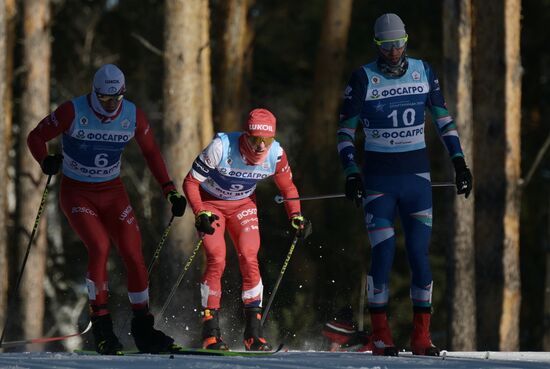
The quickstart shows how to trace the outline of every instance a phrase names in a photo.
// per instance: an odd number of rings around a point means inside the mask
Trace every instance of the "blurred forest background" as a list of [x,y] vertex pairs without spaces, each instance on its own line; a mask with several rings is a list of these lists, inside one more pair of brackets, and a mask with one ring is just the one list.
[[[217,131],[239,130],[250,108],[267,107],[278,117],[278,139],[287,151],[300,194],[315,195],[343,192],[344,178],[336,151],[336,131],[341,94],[352,71],[377,57],[372,42],[373,21],[384,12],[395,12],[404,20],[409,36],[408,55],[429,61],[440,77],[451,113],[455,115],[467,160],[474,173],[474,195],[467,200],[456,197],[454,188],[434,188],[434,223],[430,257],[434,274],[432,336],[437,347],[456,350],[550,350],[550,156],[545,152],[550,144],[550,50],[546,45],[545,23],[550,22],[550,0],[354,0],[165,0],[1,0],[0,9],[0,179],[0,322],[8,321],[6,341],[74,333],[89,322],[84,279],[87,261],[86,251],[60,211],[57,197],[59,178],[54,177],[18,295],[13,292],[47,179],[26,148],[26,135],[48,113],[67,100],[90,92],[94,71],[104,63],[116,63],[126,74],[127,97],[146,112],[178,189],[194,158]],[[284,342],[292,349],[322,349],[321,326],[344,306],[352,307],[359,323],[369,330],[368,315],[359,311],[370,252],[361,210],[345,199],[302,202],[304,215],[313,221],[314,234],[295,249],[266,323],[266,335],[273,343]],[[122,176],[139,219],[146,263],[150,262],[171,213],[136,144],[129,145],[123,157]],[[259,256],[267,302],[293,238],[283,207],[273,201],[277,188],[269,180],[257,189],[262,245]],[[190,208],[184,217],[175,219],[150,281],[152,312],[159,311],[197,241]],[[156,325],[185,345],[199,345],[199,280],[204,261],[202,251],[192,264],[165,315]],[[408,347],[413,312],[409,297],[409,272],[401,230],[391,279],[390,315],[397,346]],[[240,349],[244,324],[241,311],[239,270],[230,242],[224,285],[221,331],[231,347]],[[129,331],[125,270],[113,246],[109,269],[112,310],[116,332],[128,348],[133,346]],[[455,181],[450,161],[428,118],[427,138],[432,160],[432,181]],[[47,346],[29,345],[28,350],[69,350],[91,342],[89,335]],[[57,140],[50,143],[50,153],[61,150]]]

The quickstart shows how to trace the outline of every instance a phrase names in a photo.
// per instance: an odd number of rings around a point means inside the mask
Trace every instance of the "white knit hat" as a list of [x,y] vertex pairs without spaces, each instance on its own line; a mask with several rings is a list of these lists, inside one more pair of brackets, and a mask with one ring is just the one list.
[[112,64],[105,64],[97,70],[94,76],[93,83],[93,91],[98,94],[105,95],[117,95],[121,94],[125,92],[125,78],[123,72],[116,66]]

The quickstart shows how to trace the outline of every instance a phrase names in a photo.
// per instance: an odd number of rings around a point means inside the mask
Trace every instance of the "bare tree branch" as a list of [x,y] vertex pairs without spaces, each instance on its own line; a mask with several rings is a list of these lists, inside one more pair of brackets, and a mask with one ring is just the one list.
[[89,17],[89,21],[86,28],[84,36],[84,43],[82,47],[81,60],[84,66],[89,66],[91,62],[91,57],[92,53],[91,53],[93,41],[95,37],[95,29],[101,17],[100,9],[96,9],[93,13],[91,17]]
[[531,166],[525,179],[520,179],[519,184],[523,188],[524,188],[528,185],[540,163],[544,157],[546,153],[550,147],[550,132],[541,148],[537,154],[536,158]]
[[153,45],[150,42],[140,35],[132,31],[131,36],[133,37],[137,40],[146,48],[155,54],[161,57],[164,57],[164,52]]

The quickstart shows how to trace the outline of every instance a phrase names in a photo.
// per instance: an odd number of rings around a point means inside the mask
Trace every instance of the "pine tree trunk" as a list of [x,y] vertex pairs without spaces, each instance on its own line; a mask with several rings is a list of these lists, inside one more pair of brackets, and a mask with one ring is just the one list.
[[543,336],[542,351],[550,351],[550,196],[547,200],[547,228],[546,235],[547,239],[546,243],[545,262],[544,304],[543,317],[542,321],[543,323]]
[[505,144],[505,128],[504,69],[504,5],[499,1],[473,0],[474,18],[473,61],[474,89],[474,115],[475,119],[474,130],[474,189],[476,198],[475,205],[475,225],[477,300],[477,346],[486,350],[499,350],[499,330],[503,289],[502,266],[504,229],[503,224],[506,183],[504,168]]
[[521,191],[519,184],[521,173],[521,87],[522,72],[520,49],[520,34],[521,0],[506,0],[504,17],[505,21],[505,54],[506,72],[505,76],[506,138],[505,143],[506,151],[505,164],[506,186],[506,196],[504,220],[504,250],[503,254],[504,287],[502,313],[500,324],[500,351],[517,351],[520,347],[519,337],[520,325],[521,290],[520,269],[520,225]]
[[[210,75],[205,75],[210,69],[209,62],[208,24],[208,0],[197,1],[167,0],[165,4],[165,54],[164,107],[164,134],[163,153],[170,173],[180,192],[183,180],[197,154],[203,149],[205,137],[209,133],[208,141],[212,138],[211,97],[204,91],[209,91]],[[167,277],[163,288],[165,297],[175,281],[197,240],[192,213],[188,207],[184,219],[177,219],[177,227],[172,227],[167,242],[180,250],[173,255],[174,264],[166,263]],[[200,305],[200,298],[196,296],[198,292],[198,282],[191,285],[188,281],[198,281],[199,277],[195,271],[201,262],[198,256],[170,307],[179,307],[177,316],[178,321],[188,314],[192,314],[196,320],[197,316],[192,310]],[[166,316],[171,316],[169,307]]]
[[0,277],[2,281],[0,284],[0,321],[4,322],[9,302],[7,293],[9,288],[9,284],[10,266],[8,255],[10,230],[13,223],[11,219],[10,198],[14,196],[14,186],[13,179],[9,179],[8,169],[13,163],[9,158],[8,152],[12,146],[12,125],[13,91],[11,87],[13,79],[14,51],[15,39],[16,7],[15,0],[6,0],[2,9],[3,13],[3,20],[4,26],[0,29],[5,30],[2,37],[4,46],[1,48],[5,51],[3,61],[4,65],[0,70],[3,75],[0,83],[3,83],[2,94],[2,107],[3,111],[0,115],[3,121],[1,124],[0,144],[3,148],[3,155],[1,167],[0,185],[1,186],[0,203],[1,219],[0,224],[0,240]]
[[478,346],[491,350],[519,350],[519,317],[521,300],[519,263],[520,173],[520,141],[521,71],[519,51],[520,1],[490,2],[474,0],[475,27],[474,60],[474,94],[476,103],[474,107],[475,125],[475,164],[476,218],[475,238],[477,247],[476,254],[476,272],[478,284]]
[[208,1],[202,1],[200,10],[201,43],[201,48],[199,52],[200,62],[201,67],[202,95],[200,100],[202,116],[202,123],[199,127],[201,139],[201,147],[205,147],[212,139],[214,133],[212,115],[212,84],[211,71],[210,22],[210,10]]
[[[5,52],[6,58],[6,86],[13,86],[14,74],[16,36],[16,25],[19,21],[18,8],[15,0],[6,0],[7,32],[6,37],[6,48]],[[14,110],[14,89],[11,87],[5,90],[4,97],[4,117],[6,137],[6,147],[9,151],[14,145],[14,141],[12,137],[13,118]],[[15,221],[16,187],[16,179],[14,175],[8,176],[7,185],[8,201],[9,223],[10,237],[13,237],[13,230]],[[9,170],[14,171],[16,164],[16,160],[13,156],[9,157]]]
[[224,15],[225,25],[222,37],[222,51],[219,75],[217,83],[216,100],[216,112],[215,117],[216,130],[226,132],[242,130],[244,86],[244,77],[246,70],[247,52],[249,52],[249,42],[251,38],[252,29],[249,23],[248,14],[253,1],[251,0],[229,0],[224,3]]
[[[474,193],[469,198],[455,197],[454,208],[454,238],[448,245],[447,256],[447,287],[449,304],[448,309],[448,348],[452,350],[467,351],[476,351],[476,318],[474,224]],[[445,94],[448,104],[458,126],[463,150],[471,167],[473,163],[473,135],[471,54],[471,39],[472,15],[471,0],[446,0],[443,6],[445,70]]]
[[[34,220],[38,210],[46,179],[35,161],[26,147],[25,141],[28,134],[44,116],[48,115],[49,105],[50,57],[51,53],[49,24],[50,20],[50,14],[49,1],[35,0],[25,0],[23,4],[24,14],[23,30],[24,34],[23,55],[23,60],[25,68],[21,109],[21,121],[19,153],[18,200],[19,217],[18,232],[18,249],[23,255],[26,251]],[[46,262],[46,219],[41,219],[39,229],[36,235],[27,263],[21,284],[20,296],[21,304],[19,308],[22,315],[21,319],[24,337],[38,337],[42,335],[44,311],[44,291],[43,284]]]
[[[14,78],[14,57],[16,38],[17,8],[16,0],[5,0],[6,22],[6,34],[5,55],[6,71],[5,78],[6,88],[4,94],[4,113],[6,148],[11,148],[13,144],[12,136],[13,116],[13,88],[11,88]],[[8,193],[15,193],[13,179],[9,181]],[[14,166],[13,161],[8,164]]]
[[[7,199],[8,153],[9,143],[7,131],[7,126],[5,123],[5,111],[6,107],[5,98],[5,93],[9,85],[6,84],[6,53],[2,52],[0,55],[0,322],[4,323],[7,304],[7,289],[8,275],[7,252],[8,243],[7,224],[8,203]],[[7,17],[5,3],[1,1],[0,6],[0,50],[6,50]]]
[[352,0],[327,0],[325,4],[322,31],[317,52],[311,111],[309,118],[309,123],[305,125],[305,145],[311,153],[310,162],[315,162],[317,166],[324,170],[314,171],[316,179],[320,176],[325,178],[329,176],[326,172],[328,158],[332,158],[336,145],[335,128],[338,118],[338,110],[340,102],[340,97],[343,86],[342,74],[345,63],[346,49],[351,18]]

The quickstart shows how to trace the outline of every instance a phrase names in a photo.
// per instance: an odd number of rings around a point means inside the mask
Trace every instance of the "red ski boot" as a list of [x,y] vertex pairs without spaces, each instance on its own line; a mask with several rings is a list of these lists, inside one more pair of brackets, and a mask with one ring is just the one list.
[[330,343],[329,351],[338,351],[345,348],[348,348],[357,334],[357,326],[353,320],[353,312],[350,307],[346,307],[339,310],[335,316],[325,324],[322,330],[322,335],[327,338]]
[[371,333],[370,336],[367,332],[363,331],[358,331],[357,336],[360,341],[362,345],[362,346],[357,349],[357,352],[362,352],[373,351],[374,347],[374,345],[372,339],[373,335]]
[[330,342],[329,351],[354,351],[361,352],[372,351],[372,347],[371,335],[365,331],[359,331],[356,323],[353,319],[353,310],[348,305],[338,311],[334,317],[324,325],[322,333]]
[[372,312],[372,310],[370,314],[371,318],[371,322],[373,331],[371,340],[372,344],[372,355],[394,356],[398,356],[398,350],[395,345],[392,338],[391,331],[388,324],[386,312],[385,311],[379,312]]
[[430,308],[414,308],[413,327],[413,331],[411,337],[411,350],[414,355],[439,356],[440,350],[432,343],[429,328],[430,330],[430,321],[431,317]]

